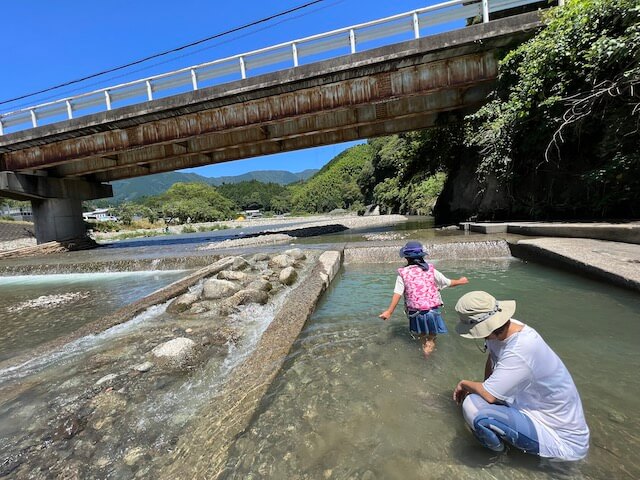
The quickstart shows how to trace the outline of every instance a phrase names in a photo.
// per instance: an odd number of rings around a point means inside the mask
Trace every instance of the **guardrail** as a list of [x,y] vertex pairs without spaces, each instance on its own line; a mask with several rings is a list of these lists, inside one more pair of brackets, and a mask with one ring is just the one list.
[[[452,0],[446,2],[373,21],[331,31],[173,71],[18,110],[0,115],[0,135],[4,135],[7,128],[30,125],[16,130],[38,127],[45,120],[62,121],[97,112],[110,110],[122,106],[154,100],[162,92],[176,94],[226,82],[218,81],[227,77],[227,81],[247,78],[251,72],[261,69],[257,74],[264,73],[266,68],[277,66],[272,71],[299,66],[303,59],[317,55],[334,53],[322,59],[356,53],[364,43],[378,41],[377,46],[386,45],[380,41],[408,34],[415,39],[420,38],[424,29],[452,22],[477,17],[488,23],[490,14],[538,2],[541,0]],[[560,6],[565,2],[559,0]]]

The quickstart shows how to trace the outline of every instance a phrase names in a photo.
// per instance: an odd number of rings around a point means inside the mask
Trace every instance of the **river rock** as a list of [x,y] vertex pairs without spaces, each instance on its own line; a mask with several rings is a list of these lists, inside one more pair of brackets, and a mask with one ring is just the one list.
[[189,314],[196,315],[204,313],[209,311],[210,307],[209,302],[199,302],[192,305],[188,312]]
[[285,251],[284,253],[295,260],[302,260],[306,259],[306,256],[303,251],[299,248],[293,248],[295,249],[290,249]]
[[240,287],[236,284],[227,280],[215,279],[209,279],[204,283],[203,292],[203,298],[208,299],[217,299],[229,297],[240,290]]
[[257,253],[252,257],[252,261],[255,262],[266,261],[270,258],[268,254],[264,253]]
[[83,430],[84,426],[80,419],[75,416],[70,416],[63,420],[58,426],[55,431],[53,435],[53,439],[56,440],[70,439],[78,433]]
[[243,305],[248,304],[255,303],[263,305],[266,304],[269,298],[268,294],[264,291],[260,290],[249,289],[245,289],[238,292],[231,297],[230,302],[236,305]]
[[295,263],[295,260],[291,257],[285,254],[280,254],[282,255],[277,255],[272,258],[270,264],[271,265],[278,268],[285,268],[291,266]]
[[166,361],[175,366],[182,366],[189,362],[195,354],[196,344],[193,340],[183,337],[179,337],[166,342],[155,347],[151,352],[155,357]]
[[126,406],[126,398],[122,395],[113,391],[106,391],[98,395],[91,400],[90,405],[94,410],[90,418],[90,425],[96,430],[101,430],[106,427],[109,427],[122,412]]
[[192,293],[185,293],[174,300],[167,308],[167,312],[172,313],[181,313],[187,310],[198,300],[198,296]]
[[107,375],[106,375],[96,381],[95,385],[98,386],[105,384],[111,384],[118,376],[118,374],[112,373]]
[[271,291],[273,287],[271,283],[268,281],[264,279],[260,278],[253,281],[247,285],[247,289],[251,289],[256,290],[267,292]]
[[124,456],[123,460],[125,464],[131,466],[135,464],[144,458],[146,451],[141,447],[134,447],[127,450]]
[[235,271],[223,270],[217,274],[217,278],[220,279],[232,281],[237,281],[242,282],[246,280],[248,276],[247,274],[241,271]]
[[238,257],[232,257],[233,259],[233,263],[231,266],[231,270],[242,270],[249,269],[251,266],[249,262],[245,259],[241,257],[237,256]]
[[286,285],[291,285],[297,280],[298,275],[293,267],[290,266],[283,269],[280,273],[279,278],[280,282]]
[[149,371],[154,365],[152,362],[148,361],[141,364],[135,365],[131,368],[136,371],[143,373]]

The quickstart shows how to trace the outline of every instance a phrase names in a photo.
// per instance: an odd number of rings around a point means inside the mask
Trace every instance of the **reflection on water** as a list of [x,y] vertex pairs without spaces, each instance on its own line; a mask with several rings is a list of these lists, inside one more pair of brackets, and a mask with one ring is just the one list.
[[635,459],[640,446],[638,404],[640,385],[637,374],[640,364],[637,347],[640,329],[637,317],[640,305],[637,295],[546,268],[513,260],[498,261],[440,262],[437,267],[452,277],[464,274],[470,278],[470,285],[443,291],[446,322],[452,332],[455,322],[453,306],[459,296],[472,289],[485,289],[500,298],[518,300],[516,317],[536,328],[563,359],[579,388],[592,435],[591,448],[587,460],[576,464],[550,463],[516,452],[496,457],[479,445],[465,427],[458,407],[451,401],[451,392],[459,378],[481,379],[485,358],[474,342],[451,334],[439,337],[436,352],[428,361],[422,360],[418,344],[410,337],[400,307],[387,324],[376,317],[388,305],[394,282],[394,269],[387,265],[348,266],[325,297],[293,349],[286,366],[270,390],[250,428],[235,442],[224,478],[379,479],[471,478],[476,479],[566,479],[640,478],[640,469]]
[[2,329],[0,329],[0,361],[45,342],[72,332],[81,326],[91,322],[180,278],[185,275],[184,271],[149,271],[145,272],[133,272],[22,276],[0,277],[0,315],[2,319]]

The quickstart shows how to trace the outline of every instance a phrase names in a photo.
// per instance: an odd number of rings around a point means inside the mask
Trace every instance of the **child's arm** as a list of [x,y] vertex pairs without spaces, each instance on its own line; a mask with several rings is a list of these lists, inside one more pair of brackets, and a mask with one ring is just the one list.
[[466,284],[468,283],[468,279],[467,278],[463,276],[458,279],[452,279],[450,284],[449,286],[453,287]]
[[395,293],[394,294],[390,304],[387,310],[386,310],[379,315],[379,318],[381,318],[386,321],[390,318],[399,302],[400,298],[402,298],[402,295]]

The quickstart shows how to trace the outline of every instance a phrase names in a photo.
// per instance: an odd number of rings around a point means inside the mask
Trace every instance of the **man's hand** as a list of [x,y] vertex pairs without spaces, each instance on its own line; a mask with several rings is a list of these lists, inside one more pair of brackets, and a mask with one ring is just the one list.
[[465,276],[458,278],[458,283],[459,285],[468,284],[469,281],[468,281],[467,277],[463,277]]
[[460,381],[455,388],[453,394],[453,400],[459,405],[460,405],[469,393],[464,387],[463,384],[464,381]]
[[389,310],[386,310],[380,314],[379,317],[380,318],[386,321],[387,320],[389,319],[392,314],[393,313]]

